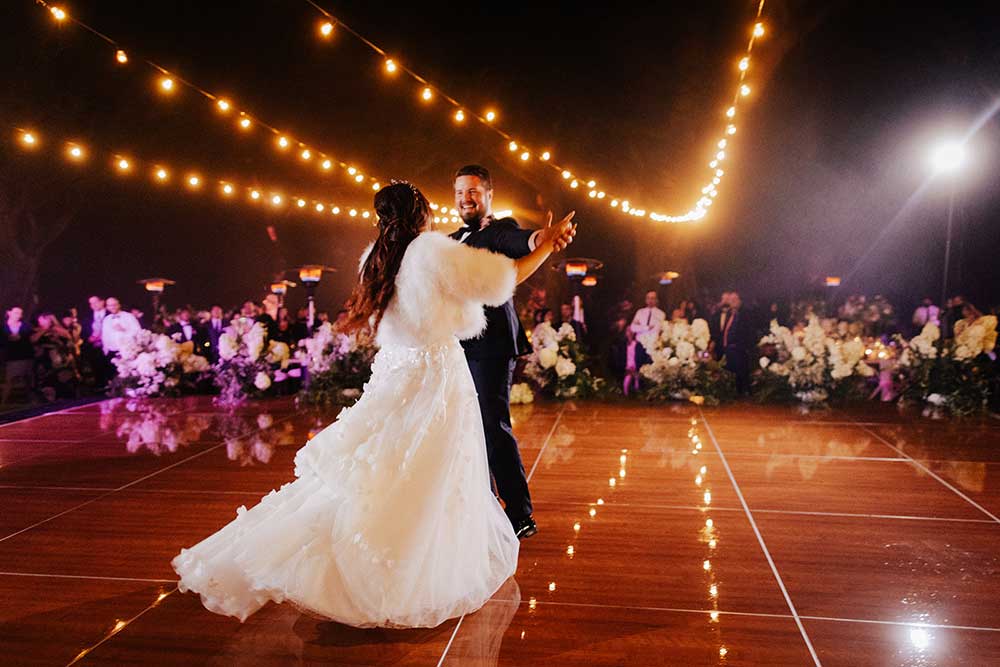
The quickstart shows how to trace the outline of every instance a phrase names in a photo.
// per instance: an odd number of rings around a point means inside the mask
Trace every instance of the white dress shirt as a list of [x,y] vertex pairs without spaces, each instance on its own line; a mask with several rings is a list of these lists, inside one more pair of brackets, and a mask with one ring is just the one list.
[[639,309],[634,316],[631,326],[632,331],[638,336],[650,333],[659,333],[662,325],[666,318],[665,312],[657,307],[645,307]]
[[120,312],[106,315],[102,321],[101,332],[102,345],[105,352],[118,352],[126,340],[135,335],[141,328],[139,321],[131,313],[120,311]]

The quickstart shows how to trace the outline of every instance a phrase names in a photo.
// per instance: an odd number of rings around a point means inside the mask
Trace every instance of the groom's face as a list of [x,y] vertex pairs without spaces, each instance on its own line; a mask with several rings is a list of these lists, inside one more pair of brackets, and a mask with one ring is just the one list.
[[478,176],[464,175],[458,177],[455,182],[455,206],[463,220],[468,223],[485,218],[492,213],[492,192]]

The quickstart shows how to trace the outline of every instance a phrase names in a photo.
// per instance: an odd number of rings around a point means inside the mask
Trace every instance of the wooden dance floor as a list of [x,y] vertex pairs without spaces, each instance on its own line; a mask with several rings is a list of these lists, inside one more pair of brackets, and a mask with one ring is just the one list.
[[701,410],[692,405],[594,404],[538,404],[516,408],[516,429],[534,495],[539,534],[523,543],[518,572],[481,611],[430,630],[361,630],[315,620],[288,606],[269,605],[244,624],[204,611],[195,595],[177,593],[170,558],[233,519],[236,510],[291,479],[294,451],[336,415],[297,408],[289,399],[248,405],[232,413],[220,412],[205,398],[134,403],[107,401],[0,427],[0,661],[5,665],[497,665],[512,666],[788,665],[861,666],[1000,665],[1000,422],[940,422],[902,416],[893,408],[803,414],[792,408],[741,405]]

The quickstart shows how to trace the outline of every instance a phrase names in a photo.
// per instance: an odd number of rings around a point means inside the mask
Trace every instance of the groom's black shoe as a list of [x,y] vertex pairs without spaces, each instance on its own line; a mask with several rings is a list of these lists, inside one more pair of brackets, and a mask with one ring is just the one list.
[[536,523],[530,515],[517,521],[513,525],[516,536],[519,540],[528,538],[534,536],[538,532]]

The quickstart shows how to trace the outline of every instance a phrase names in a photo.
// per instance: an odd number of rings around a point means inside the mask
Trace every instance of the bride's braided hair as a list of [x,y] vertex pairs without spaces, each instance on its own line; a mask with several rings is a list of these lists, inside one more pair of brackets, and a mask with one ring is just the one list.
[[416,187],[405,181],[392,183],[378,191],[373,199],[379,234],[361,269],[359,282],[353,291],[348,304],[348,317],[341,328],[346,332],[364,328],[374,315],[373,325],[376,330],[395,290],[395,280],[403,257],[408,246],[423,230],[432,216],[428,200]]

